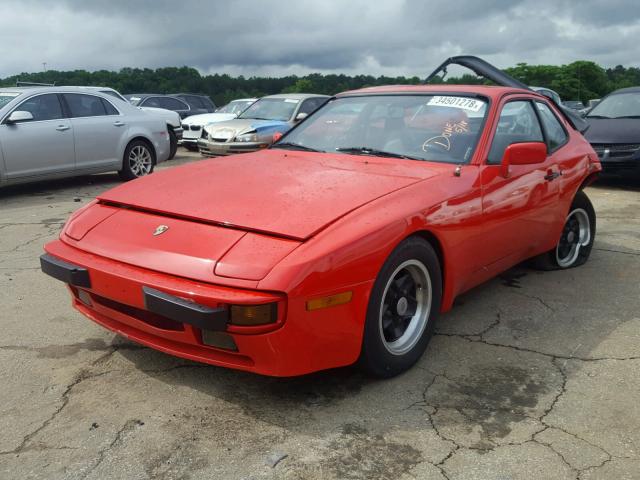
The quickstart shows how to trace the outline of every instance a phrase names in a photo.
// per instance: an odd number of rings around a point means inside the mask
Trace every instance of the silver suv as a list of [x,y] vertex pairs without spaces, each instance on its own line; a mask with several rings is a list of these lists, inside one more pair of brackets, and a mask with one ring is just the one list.
[[0,89],[0,185],[29,182],[47,179],[112,171],[118,171],[123,179],[127,180],[146,175],[152,172],[155,164],[166,160],[169,155],[169,137],[166,121],[150,116],[127,103],[101,93],[75,87],[17,87]]

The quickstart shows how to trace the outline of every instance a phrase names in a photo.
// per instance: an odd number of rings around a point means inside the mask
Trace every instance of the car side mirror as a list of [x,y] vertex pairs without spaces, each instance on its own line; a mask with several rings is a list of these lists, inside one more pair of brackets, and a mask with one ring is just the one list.
[[545,143],[541,142],[523,142],[521,143],[515,143],[510,145],[506,148],[503,156],[501,172],[505,178],[509,176],[509,167],[512,165],[530,165],[543,163],[546,159],[547,155],[547,147]]
[[27,111],[21,111],[17,110],[12,112],[9,116],[6,121],[7,124],[13,124],[21,122],[30,121],[34,119],[33,115]]
[[295,118],[295,121],[300,121],[306,118],[308,115],[307,113],[301,112],[300,114],[299,112]]

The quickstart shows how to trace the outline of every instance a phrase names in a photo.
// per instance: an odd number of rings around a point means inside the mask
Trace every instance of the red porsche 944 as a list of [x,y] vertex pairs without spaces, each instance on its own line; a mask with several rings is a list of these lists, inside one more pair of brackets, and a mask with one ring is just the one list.
[[583,190],[601,169],[598,158],[572,119],[550,99],[517,86],[422,85],[374,87],[337,95],[265,151],[197,162],[159,172],[109,190],[70,217],[58,239],[46,245],[41,264],[44,272],[69,284],[74,307],[95,322],[134,341],[176,356],[201,362],[276,376],[290,376],[357,363],[377,376],[393,376],[411,367],[425,351],[439,313],[451,309],[455,296],[527,259],[543,269],[565,269],[580,265],[588,259],[595,237],[595,211]]

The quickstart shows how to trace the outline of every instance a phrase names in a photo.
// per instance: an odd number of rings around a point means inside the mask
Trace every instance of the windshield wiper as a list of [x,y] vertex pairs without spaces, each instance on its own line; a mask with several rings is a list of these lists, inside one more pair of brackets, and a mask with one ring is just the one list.
[[321,150],[316,149],[298,143],[290,142],[281,142],[272,145],[272,148],[280,148],[293,150],[297,150],[313,152],[320,152]]
[[586,118],[603,119],[611,119],[612,117],[605,116],[599,115],[587,115]]
[[626,116],[612,117],[615,119],[639,119],[640,117],[640,115],[624,115]]
[[366,155],[383,157],[400,158],[405,159],[418,160],[422,161],[423,159],[419,158],[392,152],[385,151],[366,147],[338,147],[335,151],[339,152],[357,155]]

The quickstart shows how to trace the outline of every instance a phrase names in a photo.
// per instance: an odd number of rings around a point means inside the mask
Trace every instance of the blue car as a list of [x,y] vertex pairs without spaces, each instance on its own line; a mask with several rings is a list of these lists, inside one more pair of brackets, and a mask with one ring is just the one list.
[[216,156],[250,152],[268,147],[296,124],[327,102],[330,97],[325,95],[309,94],[283,94],[267,96],[258,100],[235,119],[211,124],[204,127],[201,136],[198,141],[198,146],[200,153],[206,156]]

